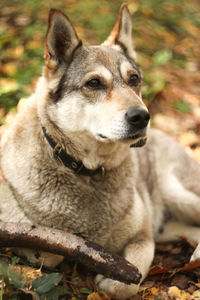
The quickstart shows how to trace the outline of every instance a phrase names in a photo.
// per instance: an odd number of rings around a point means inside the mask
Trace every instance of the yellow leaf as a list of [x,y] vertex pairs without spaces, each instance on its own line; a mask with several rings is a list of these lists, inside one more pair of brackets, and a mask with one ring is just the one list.
[[191,296],[191,300],[199,300],[200,298],[200,290],[196,290]]
[[7,75],[12,76],[16,73],[17,67],[16,62],[11,62],[9,63],[8,63],[2,66],[3,72]]
[[179,289],[178,287],[174,286],[173,286],[169,288],[168,293],[169,297],[170,297],[174,300],[189,300],[191,296],[190,294],[184,291]]
[[17,271],[22,277],[22,282],[27,286],[31,286],[33,280],[35,280],[37,278],[42,276],[43,275],[40,269],[35,269],[31,267],[22,265],[9,265],[8,273],[9,272],[13,273],[12,272],[13,270]]
[[31,50],[35,49],[40,48],[42,44],[41,41],[37,40],[32,40],[28,42],[26,48]]
[[153,296],[158,296],[159,292],[158,289],[159,288],[153,287],[150,289],[149,290]]
[[18,85],[16,81],[8,78],[0,78],[0,95],[2,95],[2,94],[16,91],[18,87]]
[[24,46],[20,45],[16,47],[13,52],[14,56],[14,58],[18,58],[19,57],[23,54],[24,50]]
[[95,292],[89,295],[88,294],[87,300],[110,300],[110,296],[109,296],[103,291],[99,291],[101,292]]
[[190,34],[196,36],[194,35],[198,36],[199,35],[199,31],[198,27],[194,25],[189,21],[184,18],[185,19],[181,21],[181,24]]
[[20,57],[23,54],[24,50],[24,46],[22,45],[20,45],[14,48],[9,48],[5,50],[5,56],[12,59],[16,59]]

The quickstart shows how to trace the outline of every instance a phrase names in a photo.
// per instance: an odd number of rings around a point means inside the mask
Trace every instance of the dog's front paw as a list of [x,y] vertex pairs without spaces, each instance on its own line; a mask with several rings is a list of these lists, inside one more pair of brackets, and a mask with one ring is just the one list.
[[101,276],[100,274],[96,276],[95,281],[99,288],[99,289],[104,291],[114,299],[121,300],[127,299],[134,295],[138,292],[139,286],[139,285],[132,284],[128,285],[108,278],[105,278],[102,274]]
[[194,252],[192,256],[191,257],[190,262],[197,260],[200,260],[200,243],[199,243]]

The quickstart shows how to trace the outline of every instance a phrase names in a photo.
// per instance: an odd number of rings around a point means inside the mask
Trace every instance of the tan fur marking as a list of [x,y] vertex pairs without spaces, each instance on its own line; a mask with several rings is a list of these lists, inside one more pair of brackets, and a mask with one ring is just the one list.
[[125,3],[121,5],[119,12],[117,21],[111,33],[108,38],[104,41],[103,45],[107,46],[111,46],[116,43],[117,38],[119,35],[119,33],[121,28],[122,18],[122,14],[124,9],[127,9],[127,5]]
[[120,67],[120,72],[123,79],[128,83],[128,82],[130,75],[135,74],[137,74],[139,77],[138,71],[134,69],[132,65],[129,62],[125,61],[124,63],[123,61]]
[[107,46],[113,46],[114,44],[118,44],[129,56],[131,58],[136,61],[136,54],[133,47],[131,33],[132,35],[132,26],[131,17],[130,13],[126,4],[122,4],[120,8],[118,18],[116,23],[110,35],[107,39],[102,45]]
[[142,100],[135,92],[131,87],[127,86],[125,87],[127,88],[116,88],[112,90],[112,94],[110,91],[110,96],[109,98],[107,97],[108,100],[114,104],[112,105],[118,105],[119,108],[123,110],[127,110],[129,107],[134,106],[141,106],[146,107]]
[[88,81],[94,78],[99,78],[101,80],[103,81],[101,82],[107,85],[110,85],[112,81],[112,75],[110,71],[106,68],[103,66],[96,66],[94,72],[90,72],[85,76],[83,80],[82,85],[85,85],[87,81]]

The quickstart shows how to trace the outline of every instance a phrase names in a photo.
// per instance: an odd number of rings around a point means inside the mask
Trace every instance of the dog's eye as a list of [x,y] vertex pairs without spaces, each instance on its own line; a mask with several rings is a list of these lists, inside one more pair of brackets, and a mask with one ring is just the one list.
[[129,78],[128,84],[131,86],[138,86],[139,85],[141,81],[139,76],[136,74],[131,74]]
[[94,78],[90,80],[86,83],[86,86],[87,88],[95,90],[96,89],[101,89],[103,88],[103,84],[101,82],[98,78]]

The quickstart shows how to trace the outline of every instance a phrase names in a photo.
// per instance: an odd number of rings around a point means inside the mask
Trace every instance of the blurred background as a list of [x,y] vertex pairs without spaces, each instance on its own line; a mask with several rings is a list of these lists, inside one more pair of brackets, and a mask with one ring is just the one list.
[[[142,68],[144,77],[143,90],[143,97],[152,115],[152,126],[159,128],[178,138],[191,154],[200,160],[200,74],[199,70],[200,64],[200,0],[126,0],[132,16],[133,28],[133,39],[138,55],[138,61]],[[110,32],[116,20],[119,8],[122,2],[117,0],[112,1],[84,0],[50,0],[46,1],[38,0],[0,0],[0,125],[9,124],[19,107],[23,105],[25,98],[33,92],[38,77],[41,73],[43,62],[43,51],[49,8],[54,7],[61,10],[69,16],[81,39],[88,44],[94,44],[103,42]]]

